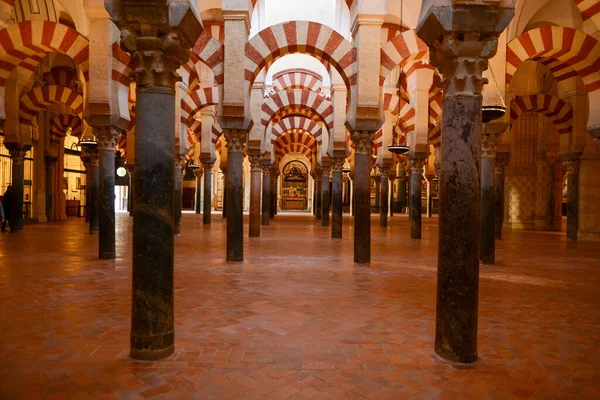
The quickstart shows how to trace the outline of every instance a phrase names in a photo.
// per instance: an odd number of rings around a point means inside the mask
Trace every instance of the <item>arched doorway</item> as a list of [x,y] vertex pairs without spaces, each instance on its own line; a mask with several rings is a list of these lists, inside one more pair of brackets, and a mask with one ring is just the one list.
[[281,195],[282,201],[281,208],[285,211],[308,211],[308,169],[305,164],[298,160],[294,160],[287,163],[284,167],[282,173],[282,178]]

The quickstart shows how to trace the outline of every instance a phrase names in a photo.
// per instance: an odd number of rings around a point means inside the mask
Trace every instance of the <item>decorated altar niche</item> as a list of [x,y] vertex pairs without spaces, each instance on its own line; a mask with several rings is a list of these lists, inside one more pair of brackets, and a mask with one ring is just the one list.
[[282,210],[301,211],[306,211],[308,208],[308,169],[302,162],[295,160],[286,164],[283,170],[283,174],[282,191],[281,195],[282,199]]

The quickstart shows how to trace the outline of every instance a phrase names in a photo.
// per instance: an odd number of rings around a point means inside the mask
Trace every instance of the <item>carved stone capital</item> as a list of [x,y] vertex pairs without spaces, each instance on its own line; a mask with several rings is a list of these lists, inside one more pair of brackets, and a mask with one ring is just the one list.
[[411,173],[414,174],[422,175],[424,170],[424,166],[426,161],[426,158],[418,158],[414,157],[416,158],[410,158],[409,161],[411,168]]
[[262,171],[265,176],[270,176],[271,174],[271,165],[265,164],[263,161],[262,166]]
[[189,50],[194,44],[202,31],[202,27],[194,8],[188,0],[150,0],[139,2],[120,0],[106,0],[106,7],[113,20],[121,31],[121,48],[131,54],[131,61],[134,66],[134,76],[138,87],[150,85],[174,88],[176,82],[180,80],[176,72],[178,68],[189,60]]
[[345,161],[345,158],[339,157],[335,157],[337,158],[332,158],[332,168],[333,172],[342,172],[343,170],[344,165]]
[[496,54],[498,41],[497,36],[487,37],[474,33],[451,32],[444,35],[442,41],[435,43],[434,47],[430,48],[432,64],[437,67],[444,77],[441,82],[444,96],[465,95],[480,95],[484,84],[488,83],[487,79],[483,77],[483,73],[488,67],[488,60]]
[[246,146],[248,139],[248,131],[240,129],[228,129],[223,131],[225,136],[228,151],[233,152],[242,152]]
[[262,169],[262,156],[260,155],[249,155],[249,159],[252,173],[253,172],[260,172]]
[[351,136],[352,140],[355,145],[355,153],[360,154],[366,154],[370,155],[371,153],[372,141],[377,131],[353,131]]
[[90,157],[90,166],[99,166],[99,152],[97,148],[93,148],[95,149],[91,149],[88,153]]
[[203,161],[202,163],[203,171],[208,172],[206,173],[212,172],[213,166],[214,166],[214,162],[212,161]]
[[563,165],[568,175],[574,174],[578,174],[579,170],[580,159],[579,158],[581,154],[579,153],[570,153],[559,156],[562,161],[563,161]]
[[113,126],[95,126],[94,131],[98,144],[98,150],[114,150],[116,143],[116,138],[120,136],[121,132]]
[[389,180],[390,168],[386,166],[385,166],[381,167],[380,168],[380,173],[382,178],[388,178]]
[[197,179],[203,178],[202,177],[204,172],[202,168],[198,168],[194,170],[194,174]]
[[482,134],[482,158],[495,158],[498,144],[501,138],[501,135],[495,134]]
[[13,165],[20,165],[24,164],[25,153],[31,149],[32,145],[22,144],[18,143],[4,142],[5,147],[9,150],[9,152]]

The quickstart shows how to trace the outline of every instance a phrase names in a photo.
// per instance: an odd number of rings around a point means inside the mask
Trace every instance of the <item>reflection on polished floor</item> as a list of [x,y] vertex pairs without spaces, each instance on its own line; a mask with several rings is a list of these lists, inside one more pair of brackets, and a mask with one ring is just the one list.
[[505,239],[497,243],[497,266],[481,266],[479,336],[480,361],[470,366],[450,365],[433,356],[437,244],[437,220],[424,218],[422,241],[410,240],[406,216],[393,217],[389,228],[380,228],[373,219],[373,261],[370,268],[353,264],[350,218],[344,220],[344,240],[329,240],[329,230],[308,215],[279,215],[270,227],[263,227],[261,238],[246,239],[245,262],[236,264],[224,262],[225,220],[215,214],[212,226],[203,226],[200,214],[183,215],[182,235],[176,238],[176,354],[164,362],[144,363],[128,360],[131,277],[130,233],[132,220],[125,214],[117,214],[117,260],[97,261],[97,237],[89,236],[84,220],[26,226],[23,234],[3,234],[0,243],[0,398],[98,398],[287,399],[524,398],[600,398],[600,246],[592,243],[566,243],[564,233],[505,232]]

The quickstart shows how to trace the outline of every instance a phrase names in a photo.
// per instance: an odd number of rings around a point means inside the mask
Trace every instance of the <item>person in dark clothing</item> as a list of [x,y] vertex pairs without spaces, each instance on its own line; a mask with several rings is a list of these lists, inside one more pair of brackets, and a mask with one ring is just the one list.
[[4,202],[4,208],[5,218],[2,224],[1,232],[5,232],[6,230],[6,223],[8,222],[8,226],[12,226],[11,221],[11,214],[12,192],[12,187],[10,184],[5,192],[3,200]]

